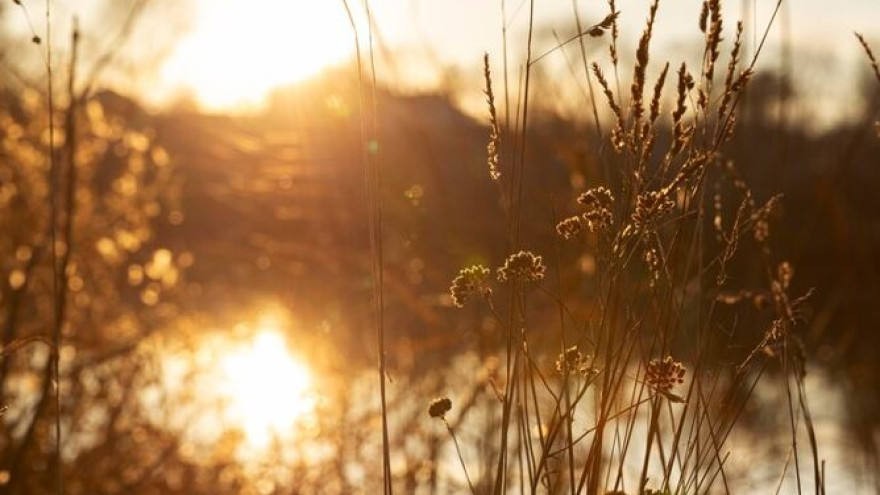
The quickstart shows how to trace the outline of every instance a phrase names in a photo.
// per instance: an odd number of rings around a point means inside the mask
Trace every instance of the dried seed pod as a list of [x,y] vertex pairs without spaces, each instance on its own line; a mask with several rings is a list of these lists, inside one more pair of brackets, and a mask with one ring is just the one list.
[[537,256],[528,251],[521,251],[517,253],[509,256],[502,267],[497,270],[498,280],[502,282],[512,281],[518,279],[527,282],[536,282],[542,280],[546,271],[546,267],[543,263],[541,256]]
[[490,270],[482,265],[475,265],[468,268],[462,269],[453,281],[449,290],[455,306],[462,307],[475,296],[488,297],[493,291],[486,285],[490,274]]
[[664,360],[653,359],[647,364],[646,375],[646,382],[657,392],[665,394],[670,393],[674,386],[684,383],[684,378],[686,371],[685,367],[679,362],[674,360],[671,356],[667,356]]
[[445,419],[445,414],[449,412],[452,408],[452,404],[450,399],[446,397],[442,397],[433,400],[430,404],[428,410],[430,417],[434,418]]

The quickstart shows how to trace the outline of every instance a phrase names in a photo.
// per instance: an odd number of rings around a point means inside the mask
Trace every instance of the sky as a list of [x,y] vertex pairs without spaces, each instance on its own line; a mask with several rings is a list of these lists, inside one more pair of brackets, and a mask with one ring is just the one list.
[[[349,60],[354,48],[350,25],[341,0],[196,0],[194,25],[162,70],[160,79],[163,88],[192,86],[197,97],[207,108],[221,108],[258,106],[267,91],[278,84],[297,81],[319,72],[323,66]],[[482,53],[489,52],[495,62],[501,61],[501,0],[373,0],[374,34],[382,78],[404,89],[421,90],[449,83],[448,74],[464,74],[459,83],[474,88],[462,97],[465,103],[479,104]],[[840,119],[853,102],[840,102],[840,95],[829,92],[832,85],[839,91],[841,77],[850,78],[864,62],[852,32],[859,30],[880,43],[880,0],[842,0],[831,9],[827,0],[799,0],[784,3],[762,54],[760,68],[772,69],[780,66],[783,35],[791,40],[790,61],[802,93],[816,104],[816,119]],[[658,54],[673,61],[698,59],[700,52],[700,34],[696,26],[701,0],[667,0],[661,3],[653,42]],[[541,0],[535,2],[535,22],[538,27],[533,50],[541,54],[555,46],[554,35],[564,39],[576,32],[571,0]],[[771,0],[726,1],[727,36],[731,39],[735,20],[745,19],[747,46],[753,51],[777,3]],[[647,16],[647,0],[618,0],[624,56],[631,57]],[[526,0],[506,0],[510,54],[515,66],[523,61],[530,3]],[[583,25],[599,22],[609,10],[604,0],[576,0]],[[366,45],[367,29],[362,1],[350,2],[361,36],[362,45]],[[545,60],[548,70],[569,74],[562,51]],[[604,46],[595,46],[596,57],[604,57]],[[574,58],[578,53],[574,44],[569,56]],[[840,76],[829,79],[829,72]]]
[[[313,77],[326,67],[347,62],[355,51],[352,31],[343,0],[151,0],[129,42],[122,47],[114,85],[142,94],[148,101],[159,104],[187,94],[208,110],[226,111],[258,108],[271,88]],[[371,0],[375,43],[382,79],[404,90],[424,90],[450,83],[449,74],[460,74],[462,85],[480,84],[482,54],[487,51],[495,61],[501,61],[501,0]],[[852,32],[863,32],[880,47],[880,0],[839,0],[832,5],[826,0],[789,0],[784,3],[761,57],[759,68],[772,69],[780,65],[783,36],[791,40],[790,61],[802,92],[832,115],[840,105],[839,95],[830,94],[831,85],[839,91],[841,77],[853,83],[857,68],[866,66]],[[691,60],[699,56],[700,34],[696,26],[701,0],[662,0],[653,43],[658,59]],[[84,39],[92,42],[84,52],[95,53],[107,48],[108,24],[121,24],[120,15],[107,23],[107,0],[55,0],[57,40],[75,13],[82,19]],[[532,50],[540,54],[555,46],[554,35],[564,39],[576,32],[571,0],[535,0],[536,35]],[[776,0],[739,0],[725,2],[726,35],[731,38],[735,19],[745,18],[747,51],[756,43],[775,6]],[[504,0],[508,17],[509,53],[512,67],[523,63],[530,0]],[[648,0],[619,0],[623,56],[631,57],[647,14]],[[599,21],[608,12],[605,0],[576,0],[584,26]],[[353,16],[366,52],[368,32],[363,0],[350,0]],[[570,52],[559,51],[543,62],[549,71],[568,71],[565,57],[579,56],[574,44]],[[24,0],[40,33],[42,0]],[[26,29],[19,15],[7,15],[5,21],[24,35]],[[605,48],[598,45],[592,49],[601,62]],[[472,99],[479,99],[479,90],[470,92]]]

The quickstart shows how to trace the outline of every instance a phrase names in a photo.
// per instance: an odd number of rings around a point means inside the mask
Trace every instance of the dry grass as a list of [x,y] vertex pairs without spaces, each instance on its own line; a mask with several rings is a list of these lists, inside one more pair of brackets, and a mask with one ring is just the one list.
[[[484,264],[474,264],[451,276],[450,297],[460,316],[500,330],[482,352],[483,365],[473,381],[452,392],[460,400],[409,395],[405,378],[390,386],[385,345],[395,337],[386,333],[382,171],[377,149],[380,113],[371,38],[367,54],[352,17],[358,67],[362,157],[365,176],[378,382],[376,425],[381,417],[381,475],[370,473],[387,494],[416,485],[394,470],[395,448],[405,448],[409,433],[426,447],[432,488],[437,488],[437,470],[460,468],[444,459],[441,443],[449,439],[462,473],[450,477],[450,490],[475,494],[538,493],[569,494],[689,494],[741,492],[727,468],[740,453],[730,442],[758,385],[773,382],[785,392],[790,442],[787,459],[778,466],[780,487],[789,482],[800,492],[824,493],[825,475],[804,385],[806,362],[803,339],[809,294],[794,291],[795,267],[774,249],[774,221],[783,199],[753,192],[725,148],[736,135],[737,107],[754,74],[755,63],[775,17],[767,24],[761,44],[750,61],[742,61],[743,25],[726,32],[719,0],[704,1],[697,22],[704,40],[702,61],[697,68],[676,60],[657,61],[650,49],[661,1],[652,1],[644,29],[635,46],[632,71],[622,69],[620,54],[630,43],[619,36],[617,5],[611,0],[607,16],[584,29],[576,18],[577,34],[537,57],[532,56],[533,27],[529,21],[526,59],[518,62],[501,53],[504,77],[493,76],[488,53],[483,60],[488,131],[484,165],[503,206],[507,254]],[[37,341],[55,350],[42,371],[40,401],[18,453],[11,454],[14,486],[22,491],[51,484],[19,477],[24,462],[54,446],[55,490],[62,491],[61,394],[50,395],[51,384],[60,382],[58,360],[63,324],[74,320],[65,310],[72,260],[88,266],[79,253],[104,239],[88,221],[115,221],[81,214],[75,227],[75,186],[95,175],[100,156],[77,162],[78,115],[85,96],[77,97],[73,86],[76,50],[72,51],[63,153],[20,151],[50,160],[42,177],[28,177],[39,201],[49,199],[51,219],[25,217],[34,207],[15,209],[17,234],[38,254],[21,256],[23,279],[11,278],[3,357]],[[580,45],[584,75],[600,86],[586,111],[602,140],[593,157],[599,178],[560,202],[553,198],[554,221],[539,227],[556,236],[554,248],[539,253],[526,225],[532,195],[526,171],[536,166],[529,129],[530,80],[537,63],[575,41]],[[52,338],[19,334],[18,295],[37,282],[50,302]],[[367,406],[352,423],[364,430],[338,440],[338,449],[360,450],[377,428]],[[109,217],[142,220],[138,198],[121,195],[107,207]],[[36,428],[52,397],[56,399],[53,436]],[[584,46],[606,44],[609,60],[588,60]],[[429,421],[442,425],[442,440],[412,425]],[[55,102],[47,102],[49,142],[54,142]],[[419,420],[397,422],[414,402],[428,405],[412,415]],[[879,80],[878,62],[863,36],[857,35]],[[509,81],[507,65],[523,67],[518,89]],[[167,188],[171,180],[158,174],[150,195]],[[346,465],[340,453],[338,483],[346,487]],[[39,255],[51,256],[51,271],[38,266]],[[621,73],[633,75],[627,91],[621,91]],[[150,163],[142,149],[132,163]],[[439,368],[427,380],[444,381]],[[61,236],[62,250],[46,236]],[[109,306],[124,306],[108,292]],[[104,280],[120,275],[107,269]],[[760,332],[740,331],[747,324]],[[178,449],[173,438],[166,449]],[[14,242],[6,250],[19,253]]]
[[[450,289],[456,306],[480,305],[502,330],[507,339],[497,343],[502,359],[500,383],[495,384],[498,399],[493,468],[468,485],[472,493],[709,493],[721,489],[729,493],[737,483],[725,475],[730,453],[726,443],[755,387],[774,368],[786,391],[791,429],[791,449],[798,492],[806,485],[801,476],[809,477],[816,493],[823,491],[824,480],[803,383],[805,363],[799,334],[804,322],[799,308],[808,295],[790,294],[791,266],[772,253],[768,218],[779,198],[760,204],[725,155],[724,146],[733,136],[737,104],[753,73],[755,59],[744,68],[739,57],[743,27],[737,24],[723,81],[716,85],[716,69],[725,39],[720,1],[704,1],[699,24],[705,36],[704,58],[696,79],[685,64],[680,64],[672,111],[664,121],[662,105],[669,62],[664,64],[645,110],[646,75],[651,64],[650,46],[660,1],[653,2],[637,48],[628,105],[596,63],[583,60],[585,72],[591,70],[605,96],[604,104],[613,120],[608,142],[613,152],[597,157],[610,173],[578,198],[572,214],[555,225],[560,247],[548,269],[542,256],[521,248],[529,242],[514,234],[510,240],[511,256],[495,270],[478,265],[461,271]],[[499,127],[487,54],[484,64],[489,111],[489,174],[494,180],[504,174],[512,177],[502,195],[513,200],[507,220],[509,232],[518,233],[523,209],[522,169],[530,165],[526,149],[529,100],[529,72],[534,61],[529,50],[517,113],[502,120],[517,123],[517,128]],[[750,343],[751,353],[736,352],[731,341],[740,314],[747,314],[754,293],[770,293],[768,309],[754,320],[766,326],[763,337]],[[620,45],[613,2],[609,17],[574,38],[608,43],[616,81]],[[726,273],[732,264],[763,266],[764,284],[758,287],[734,287]],[[552,265],[561,262],[560,252],[588,253],[597,260],[594,273],[583,273]],[[542,298],[558,304],[557,330],[553,333],[533,310]],[[555,373],[539,364],[552,349],[558,349]],[[464,471],[468,464],[450,427]],[[806,449],[796,441],[804,430],[810,441]],[[595,287],[592,296],[579,288],[587,285]],[[726,364],[730,356],[738,356],[738,365]],[[720,297],[733,292],[743,297]]]
[[[880,66],[878,66],[878,62],[871,48],[862,34],[856,33],[855,35],[865,52],[869,60],[872,71],[879,84],[880,82]],[[880,136],[880,121],[875,123],[877,135]]]

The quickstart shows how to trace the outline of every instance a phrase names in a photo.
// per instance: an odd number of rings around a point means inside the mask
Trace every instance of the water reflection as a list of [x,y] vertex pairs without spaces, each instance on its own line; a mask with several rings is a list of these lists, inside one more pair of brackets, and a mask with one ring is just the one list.
[[309,370],[288,351],[286,339],[274,329],[262,328],[252,342],[234,347],[220,355],[218,391],[228,402],[231,422],[241,426],[250,445],[265,448],[274,435],[283,435],[305,416],[313,411],[315,401],[311,394],[312,379]]
[[318,398],[312,373],[307,362],[300,355],[304,350],[292,348],[287,337],[290,321],[278,312],[266,312],[253,324],[241,323],[228,332],[217,331],[198,337],[189,349],[174,353],[163,361],[163,372],[166,392],[192,406],[190,420],[181,425],[193,445],[214,445],[224,439],[235,438],[237,454],[246,457],[264,453],[275,444],[297,443],[299,435],[313,426]]
[[[295,480],[299,486],[324,486],[328,493],[377,493],[375,466],[381,450],[374,436],[379,423],[375,371],[360,370],[337,382],[326,379],[288,342],[284,318],[262,317],[253,325],[240,325],[229,335],[204,336],[186,364],[200,370],[190,377],[190,419],[185,425],[188,441],[182,452],[191,457],[206,456],[207,462],[235,462],[243,471],[257,493],[268,493]],[[479,487],[489,481],[497,429],[498,389],[504,385],[496,357],[464,352],[437,366],[434,374],[396,374],[389,388],[393,470],[405,493],[458,493],[467,488],[453,448],[440,424],[428,417],[425,409],[432,396],[449,395],[455,404],[448,418],[459,432],[463,454]],[[781,486],[780,494],[797,492],[790,438],[785,434],[787,421],[783,384],[778,377],[768,377],[756,390],[743,421],[730,438],[725,450],[734,453],[724,471],[751,493],[771,493]],[[855,478],[857,460],[846,456],[853,448],[845,443],[840,391],[821,370],[809,370],[807,385],[816,428],[830,493],[868,493],[869,480]],[[588,399],[574,424],[579,433],[590,428],[592,398]],[[640,462],[624,467],[627,486],[638,478]],[[552,376],[553,358],[536,356],[536,364]],[[647,425],[646,411],[640,411],[633,420],[639,425]],[[800,458],[802,473],[812,468],[809,459]],[[185,382],[179,368],[171,387]],[[634,460],[643,454],[633,447]],[[805,480],[804,489],[813,490]]]

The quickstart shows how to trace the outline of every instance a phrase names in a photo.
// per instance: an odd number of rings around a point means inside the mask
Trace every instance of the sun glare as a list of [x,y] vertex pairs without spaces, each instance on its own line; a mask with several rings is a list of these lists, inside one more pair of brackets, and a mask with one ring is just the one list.
[[227,401],[229,418],[241,427],[249,444],[256,447],[266,447],[274,436],[284,437],[289,434],[297,422],[312,411],[315,404],[310,392],[311,376],[308,369],[290,353],[283,335],[270,325],[263,325],[251,342],[232,349],[223,355],[220,360],[223,378],[224,397]]
[[213,110],[258,106],[272,88],[288,83],[296,82],[318,73],[321,69],[348,59],[353,50],[350,24],[340,2],[304,0],[198,0],[198,14],[192,31],[178,46],[176,51],[163,70],[164,79],[173,85],[189,88],[201,104]]

